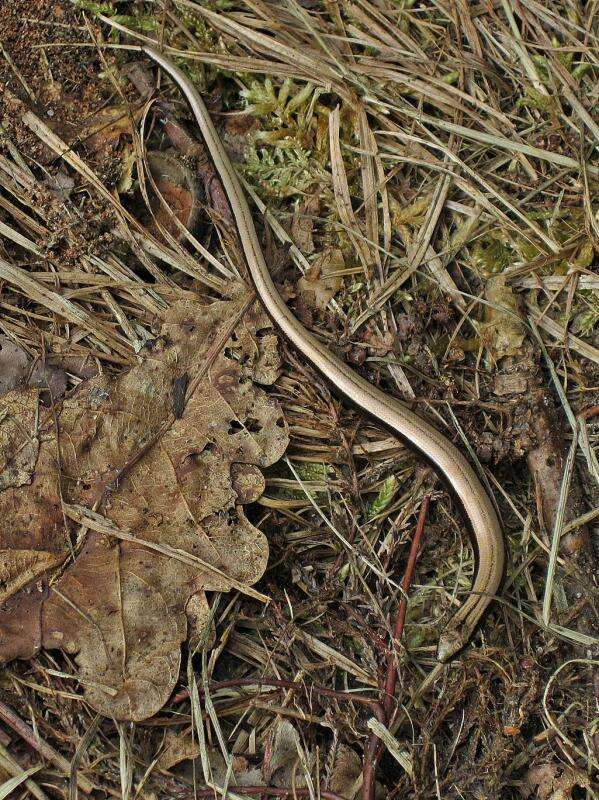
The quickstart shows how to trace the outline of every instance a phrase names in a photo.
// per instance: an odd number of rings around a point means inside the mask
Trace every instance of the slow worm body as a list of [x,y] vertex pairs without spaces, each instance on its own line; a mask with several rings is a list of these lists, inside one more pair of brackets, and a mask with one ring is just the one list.
[[367,382],[333,354],[315,337],[302,326],[287,306],[274,285],[267,267],[243,189],[200,95],[181,70],[153,47],[144,45],[140,48],[169,75],[186,97],[220,177],[234,216],[250,274],[258,295],[275,324],[298,351],[344,396],[392,431],[405,439],[427,457],[444,477],[463,506],[477,550],[478,566],[471,593],[447,625],[438,645],[438,658],[444,662],[461,649],[471,636],[478,622],[499,588],[504,571],[505,549],[500,523],[490,499],[468,461],[452,443],[421,417],[398,401]]

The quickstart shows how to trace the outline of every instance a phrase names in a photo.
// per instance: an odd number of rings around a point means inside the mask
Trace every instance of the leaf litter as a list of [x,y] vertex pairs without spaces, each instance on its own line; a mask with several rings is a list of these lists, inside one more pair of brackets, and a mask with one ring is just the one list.
[[[1,6],[3,111],[0,206],[2,333],[45,372],[39,385],[22,374],[7,402],[2,443],[15,457],[2,471],[15,498],[30,479],[28,498],[11,509],[32,532],[27,554],[15,529],[7,565],[7,626],[14,651],[29,649],[31,658],[5,666],[0,713],[18,777],[37,765],[38,752],[50,767],[25,779],[33,791],[90,791],[90,776],[104,794],[177,797],[294,791],[298,797],[591,797],[597,761],[595,563],[588,544],[596,529],[597,362],[596,15],[593,4],[372,2],[333,4],[87,3],[10,0]],[[269,537],[270,565],[258,588],[226,552],[194,554],[184,519],[197,518],[196,487],[184,442],[187,407],[196,393],[193,371],[173,367],[164,414],[150,415],[148,452],[132,448],[126,425],[143,437],[145,422],[128,408],[124,375],[153,363],[151,349],[170,310],[193,295],[201,305],[238,299],[231,277],[245,272],[222,189],[168,80],[153,97],[153,73],[142,59],[135,94],[126,79],[133,55],[121,47],[142,36],[158,37],[203,93],[257,208],[266,257],[281,292],[305,324],[372,382],[405,399],[471,453],[499,502],[510,552],[507,582],[471,647],[445,668],[433,656],[437,633],[468,589],[475,559],[451,499],[404,446],[336,400],[306,365],[288,350],[281,369],[271,330],[260,369],[283,410],[291,440],[286,461],[270,466],[231,460],[228,478],[199,459],[194,468],[207,479],[207,502],[236,495],[198,525],[220,547],[234,525],[255,549],[254,574],[264,554],[247,518]],[[399,582],[420,505],[433,496],[401,645],[392,638]],[[124,598],[143,625],[117,628],[93,596],[69,606],[72,576],[105,581],[108,610]],[[188,233],[154,196],[156,189],[188,217],[188,174],[199,177],[201,213]],[[127,410],[111,441],[93,416],[89,388],[110,419],[112,396]],[[143,611],[163,608],[171,619],[158,625],[155,658],[134,639],[149,633]],[[184,180],[164,181],[150,162],[158,150],[179,164]],[[96,721],[90,703],[111,713],[141,713],[137,724]],[[123,663],[114,669],[90,634],[95,623]],[[146,686],[147,704],[135,682],[150,663],[167,676]],[[45,603],[63,642],[43,648]],[[180,747],[158,766],[166,731],[181,733]],[[61,370],[67,387],[41,396],[49,369]],[[267,772],[275,741],[283,747],[283,776]],[[182,643],[189,663],[168,695]],[[378,769],[372,768],[369,730],[379,732]],[[386,698],[388,664],[398,671],[397,689]],[[214,348],[228,358],[236,352],[230,340]],[[160,595],[170,573],[175,594]],[[13,423],[17,413],[29,423],[25,432]],[[236,590],[205,594],[208,585]],[[140,585],[146,567],[154,584]]]
[[[41,646],[75,653],[87,699],[98,711],[118,719],[143,719],[158,711],[171,693],[179,674],[180,647],[187,633],[185,610],[192,596],[205,611],[204,625],[210,624],[204,591],[227,591],[232,583],[249,587],[262,576],[269,556],[266,538],[246,519],[242,505],[256,500],[265,488],[259,470],[279,460],[289,439],[280,406],[257,385],[275,378],[269,321],[255,305],[232,330],[227,330],[239,312],[240,301],[219,301],[204,306],[190,296],[173,304],[165,314],[158,336],[150,342],[140,364],[118,378],[102,375],[81,384],[55,411],[36,423],[38,392],[12,393],[2,398],[3,451],[12,485],[0,494],[0,508],[5,524],[2,555],[4,628],[9,619],[13,635],[0,639],[0,658],[29,657]],[[182,375],[207,376],[184,401],[180,414],[172,414],[173,390]],[[70,529],[74,520],[89,529],[72,551]],[[216,330],[226,328],[223,351],[211,352]],[[92,511],[105,524],[94,530]],[[58,565],[62,568],[58,578],[47,571]],[[145,542],[159,545],[164,551],[149,550]],[[118,530],[127,531],[127,540],[118,540]],[[80,508],[90,509],[89,517],[75,512]],[[188,558],[173,558],[171,552]]]

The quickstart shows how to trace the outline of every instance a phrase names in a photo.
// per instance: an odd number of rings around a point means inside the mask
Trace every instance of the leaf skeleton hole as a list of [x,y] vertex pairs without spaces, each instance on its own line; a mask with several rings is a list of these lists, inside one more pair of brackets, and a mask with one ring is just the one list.
[[251,433],[259,433],[262,429],[262,423],[257,419],[249,416],[246,420],[246,429]]
[[181,467],[184,469],[191,469],[196,465],[197,465],[203,455],[211,453],[215,450],[216,446],[215,442],[208,441],[201,450],[188,453],[181,462]]
[[227,430],[228,435],[233,435],[241,431],[245,427],[236,419],[230,420],[228,431]]
[[226,346],[223,351],[224,355],[228,360],[237,362],[238,365],[243,366],[247,365],[250,360],[250,354],[246,353],[239,355],[237,350],[234,347]]

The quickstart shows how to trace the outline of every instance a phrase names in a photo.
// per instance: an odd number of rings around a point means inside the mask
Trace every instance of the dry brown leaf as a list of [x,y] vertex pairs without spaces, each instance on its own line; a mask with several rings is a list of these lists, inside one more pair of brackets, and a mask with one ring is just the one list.
[[291,225],[291,238],[298,249],[306,256],[312,255],[316,249],[313,238],[314,230],[314,219],[319,216],[321,200],[319,196],[316,194],[303,198],[301,198],[294,209]]
[[63,370],[47,364],[39,360],[33,363],[26,352],[6,336],[0,336],[0,397],[10,390],[25,386],[49,390],[53,399],[60,397],[65,393],[67,387],[66,376]]
[[[208,634],[209,616],[203,593],[207,590],[227,591],[233,586],[249,586],[261,577],[269,557],[266,539],[246,518],[241,504],[258,498],[264,485],[259,469],[276,461],[285,450],[289,436],[278,404],[254,384],[278,374],[270,324],[258,306],[251,307],[236,326],[235,321],[246,301],[223,301],[203,306],[190,294],[168,311],[160,334],[140,365],[115,379],[102,375],[85,382],[56,412],[56,424],[47,412],[31,485],[13,487],[0,494],[0,510],[7,521],[7,534],[1,533],[0,567],[9,578],[0,617],[0,658],[28,657],[41,644],[75,653],[87,700],[100,712],[118,719],[142,720],[156,712],[169,697],[179,673],[180,646],[187,633],[186,611],[193,619],[196,640]],[[40,585],[31,615],[39,621],[37,627],[22,622],[20,644],[6,634],[10,609],[10,625],[15,628],[15,603],[55,563],[66,562],[47,599],[45,583]],[[87,525],[82,546],[71,564],[60,493],[68,516]],[[58,477],[56,426],[59,432],[61,486]],[[31,540],[25,553],[20,531],[26,529]]]
[[7,337],[0,335],[0,395],[4,394],[12,389],[16,388],[24,382],[27,376],[29,367],[28,358],[26,352]]
[[329,790],[348,799],[352,800],[357,794],[361,786],[362,766],[361,759],[359,755],[347,745],[340,744],[337,749],[329,781]]
[[287,720],[279,718],[275,722],[269,738],[269,743],[262,768],[262,773],[266,783],[269,783],[275,774],[282,769],[296,763],[298,759],[298,753],[297,744],[299,740],[297,732],[292,724]]
[[536,800],[569,800],[575,796],[574,790],[583,791],[587,789],[591,793],[593,789],[592,783],[586,774],[580,770],[560,764],[552,763],[547,763],[529,768],[520,787],[520,792],[525,799],[532,798]]
[[43,397],[46,402],[53,401],[63,396],[67,389],[67,377],[64,370],[40,360],[32,361],[23,348],[18,346],[6,336],[0,336],[0,397],[13,389],[17,389],[25,386],[43,390]]
[[157,766],[162,769],[167,770],[185,760],[192,760],[198,757],[201,752],[201,748],[198,742],[193,739],[189,731],[185,731],[178,733],[172,730],[167,730],[164,742],[164,748],[160,754],[157,762]]
[[327,248],[314,261],[309,271],[298,282],[298,288],[305,303],[310,307],[325,310],[332,297],[343,287],[343,280],[339,275],[331,274],[343,269],[345,264],[342,252],[335,248]]
[[[41,447],[38,454],[39,441],[35,421],[38,399],[36,390],[12,391],[0,399],[0,414],[5,414],[0,425],[0,462],[2,463],[3,489],[0,493],[0,517],[3,522],[0,534],[0,652],[3,662],[16,657],[29,658],[41,647],[41,612],[43,602],[47,595],[47,572],[61,564],[67,552],[67,539],[60,501],[60,491],[55,453],[51,447]],[[30,458],[29,463],[21,456],[27,452]]]
[[[279,717],[274,723],[270,733],[262,767],[262,776],[266,784],[278,787],[297,786],[305,786],[305,774],[302,766],[300,737],[296,729],[288,720]],[[314,764],[314,754],[310,752],[306,754],[307,764]]]
[[32,390],[20,391],[12,390],[0,398],[0,491],[7,488],[20,486],[29,482],[33,473],[39,450],[39,441],[37,433],[38,391]]
[[197,224],[200,211],[200,188],[197,176],[181,159],[170,153],[159,151],[150,151],[145,155],[151,175],[151,183],[147,186],[152,216],[146,223],[149,231],[158,237],[162,228],[173,236],[182,240],[185,238],[183,231],[188,230],[193,232]]
[[77,140],[85,142],[86,148],[91,152],[107,152],[111,150],[116,150],[122,136],[130,135],[134,123],[132,118],[131,109],[128,105],[119,107],[108,107],[100,109],[93,117],[85,122],[77,132]]

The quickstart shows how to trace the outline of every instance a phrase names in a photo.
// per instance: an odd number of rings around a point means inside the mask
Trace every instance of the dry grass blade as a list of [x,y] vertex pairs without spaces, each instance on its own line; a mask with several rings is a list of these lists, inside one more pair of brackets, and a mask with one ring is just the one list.
[[98,713],[94,718],[78,744],[71,762],[71,772],[69,782],[69,800],[77,800],[78,796],[78,792],[77,775],[80,765],[82,759],[99,729],[102,718]]
[[124,357],[130,356],[130,349],[121,337],[115,337],[107,327],[82,308],[51,291],[31,277],[29,273],[5,260],[0,257],[0,278],[11,284],[32,300],[45,307],[53,313],[63,317],[93,334],[100,348],[109,347]]
[[8,779],[0,785],[0,800],[2,800],[12,794],[17,788],[28,780],[31,776],[40,771],[43,767],[43,765],[39,765],[32,767],[18,775]]
[[376,735],[384,744],[393,757],[401,766],[410,777],[413,778],[413,765],[408,751],[402,747],[396,738],[386,727],[375,718],[372,718],[367,721],[368,728],[376,734]]
[[[0,744],[0,767],[8,774],[16,778],[22,776],[23,771],[19,764],[12,758],[4,746]],[[25,780],[25,786],[31,794],[37,800],[48,800],[47,796],[42,790],[30,777]]]
[[354,231],[359,230],[352,207],[347,178],[342,155],[340,141],[340,123],[339,106],[329,115],[329,134],[331,167],[333,186],[340,220],[346,228],[358,255],[367,278],[371,278],[371,270],[372,256],[361,235],[355,236]]
[[543,599],[542,618],[545,625],[549,624],[555,577],[557,556],[563,531],[567,500],[578,443],[575,431],[566,462],[561,486],[554,530],[552,531],[551,547],[545,583],[545,590]]
[[[175,581],[160,577],[212,569],[188,546],[167,548],[153,526],[169,521],[171,497],[154,520],[153,498],[170,481],[171,463],[134,475],[142,523],[110,523],[113,508],[85,500],[57,505],[57,529],[72,528],[71,550],[78,559],[94,541],[111,553],[131,550],[165,569],[150,582],[136,632],[116,622],[114,661],[125,675],[138,657],[149,662],[148,698],[167,672],[171,680],[160,710],[133,726],[94,716],[88,705],[91,689],[113,699],[119,692],[98,671],[82,674],[82,653],[65,641],[5,670],[0,707],[0,770],[37,799],[93,792],[106,797],[299,797],[355,800],[379,795],[407,798],[592,796],[590,776],[596,768],[596,562],[584,543],[597,534],[599,498],[599,239],[598,8],[596,2],[355,0],[110,3],[11,0],[0,4],[0,84],[5,88],[0,160],[0,382],[16,368],[15,396],[40,394],[39,418],[52,422],[44,380],[61,369],[67,386],[56,419],[97,369],[110,386],[141,364],[154,365],[172,331],[162,327],[177,301],[237,309],[215,327],[206,364],[186,376],[175,358],[167,418],[148,447],[157,450],[185,400],[217,381],[226,390],[225,423],[235,437],[236,399],[248,396],[236,368],[253,369],[283,413],[291,436],[286,459],[268,466],[263,481],[238,453],[229,464],[232,510],[245,495],[246,521],[268,539],[270,558],[261,583],[252,589],[241,576],[231,595],[196,591],[181,604],[176,633],[188,666],[160,660],[143,638],[160,605],[171,608]],[[459,506],[418,455],[339,399],[268,326],[241,353],[232,335],[245,336],[251,297],[236,278],[246,274],[222,192],[179,91],[139,52],[141,42],[156,43],[200,90],[247,193],[272,279],[303,325],[372,384],[405,400],[463,450],[498,503],[509,553],[506,581],[484,622],[449,666],[435,660],[439,634],[470,591],[476,560]],[[185,230],[185,192],[168,193],[148,154],[174,150],[198,184],[195,228]],[[399,647],[400,576],[419,548],[413,522],[423,497],[430,497],[429,536],[418,557]],[[26,595],[31,602],[44,592],[68,614],[88,613],[61,584],[64,574]],[[102,497],[115,504],[129,482],[129,461]],[[11,439],[13,406],[0,418],[0,440]],[[214,512],[205,527],[211,548],[211,526],[230,523],[229,513]],[[213,356],[226,349],[229,369],[217,376]],[[122,600],[132,571],[114,570]],[[187,151],[171,138],[172,128],[198,145]],[[230,551],[248,565],[245,546],[232,539]],[[60,486],[66,490],[78,477],[62,469]],[[227,579],[225,568],[208,576],[219,588]],[[253,438],[260,424],[250,413],[244,423]],[[114,599],[103,596],[97,606],[108,616]],[[48,768],[27,778],[38,756]],[[14,537],[23,545],[27,521]],[[35,482],[21,489],[36,498]]]

